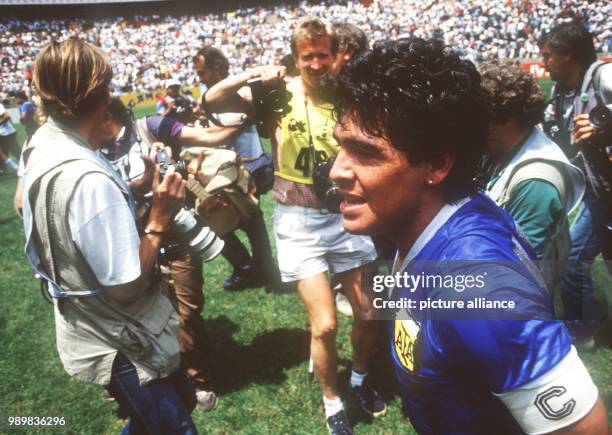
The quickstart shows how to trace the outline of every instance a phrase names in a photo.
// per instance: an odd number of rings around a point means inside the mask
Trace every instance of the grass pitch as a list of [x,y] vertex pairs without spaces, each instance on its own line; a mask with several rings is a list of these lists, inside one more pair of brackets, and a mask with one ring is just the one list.
[[[262,288],[230,293],[222,290],[222,282],[230,273],[230,268],[224,259],[220,257],[205,266],[204,292],[207,300],[204,311],[213,345],[213,365],[221,401],[217,409],[209,413],[194,411],[194,420],[201,433],[296,434],[325,433],[321,393],[316,381],[310,378],[307,371],[309,334],[307,328],[307,316],[296,294],[269,294]],[[0,346],[3,355],[0,364],[0,416],[64,416],[68,425],[60,431],[78,434],[118,434],[126,422],[117,413],[115,403],[102,400],[102,387],[72,380],[63,370],[56,351],[52,307],[42,298],[38,282],[31,277],[30,270],[23,252],[24,240],[22,224],[12,208],[16,178],[6,175],[0,178]],[[382,385],[383,396],[389,401],[389,413],[374,423],[355,413],[357,434],[378,434],[415,433],[402,414],[390,364],[385,354],[386,345],[381,343],[372,372]],[[611,329],[609,325],[600,329],[600,335],[608,344],[583,358],[598,387],[609,413],[612,409],[612,368]],[[350,365],[350,321],[339,315],[338,336],[340,383],[346,386]],[[611,281],[602,263],[598,262],[594,270],[598,299],[612,308],[612,290]],[[262,206],[270,230],[273,204],[270,194],[262,197]],[[152,108],[137,108],[137,116],[151,113]],[[26,432],[37,433],[44,432],[37,428]]]

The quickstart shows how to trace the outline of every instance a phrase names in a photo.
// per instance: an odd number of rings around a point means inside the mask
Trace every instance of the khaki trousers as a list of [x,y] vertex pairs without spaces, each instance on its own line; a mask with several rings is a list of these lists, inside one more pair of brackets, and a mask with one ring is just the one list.
[[202,288],[204,282],[202,261],[198,258],[194,258],[190,253],[185,252],[181,258],[170,263],[171,277],[174,284],[180,320],[179,342],[181,358],[181,363],[191,380],[195,389],[211,391],[213,389],[211,365],[211,349],[209,337],[202,313],[205,300]]

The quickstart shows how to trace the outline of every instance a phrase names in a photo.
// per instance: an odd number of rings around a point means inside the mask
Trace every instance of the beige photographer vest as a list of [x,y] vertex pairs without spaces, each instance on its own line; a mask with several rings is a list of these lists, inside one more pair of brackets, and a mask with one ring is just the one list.
[[86,174],[96,172],[106,175],[125,193],[125,186],[74,131],[52,120],[37,131],[28,147],[29,154],[25,171],[24,224],[26,231],[28,256],[34,269],[40,271],[56,284],[54,302],[58,353],[67,372],[78,379],[105,385],[109,383],[113,361],[117,352],[121,352],[135,365],[141,384],[170,375],[179,366],[178,329],[178,315],[169,299],[169,288],[160,280],[152,280],[148,290],[134,304],[122,304],[107,296],[73,241],[68,222],[69,202],[78,182]]

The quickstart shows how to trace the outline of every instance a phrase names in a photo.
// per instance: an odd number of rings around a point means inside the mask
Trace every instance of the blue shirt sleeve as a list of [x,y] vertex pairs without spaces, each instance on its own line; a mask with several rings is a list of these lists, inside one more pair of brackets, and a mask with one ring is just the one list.
[[472,374],[473,378],[482,379],[490,391],[497,393],[507,392],[533,381],[557,365],[568,353],[571,347],[571,339],[563,323],[556,320],[531,320],[527,321],[511,320],[472,320],[440,323],[440,327],[444,330],[441,335],[442,340],[447,342],[449,353],[447,357],[450,362],[456,361],[460,369]]

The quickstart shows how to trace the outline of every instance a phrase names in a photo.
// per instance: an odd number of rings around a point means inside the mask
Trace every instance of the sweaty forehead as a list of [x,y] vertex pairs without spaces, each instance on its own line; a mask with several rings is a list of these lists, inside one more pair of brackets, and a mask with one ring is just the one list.
[[315,39],[304,37],[297,40],[296,46],[298,55],[300,55],[309,52],[331,52],[331,40],[329,36],[324,36]]
[[358,148],[363,150],[367,149],[372,151],[376,150],[381,151],[389,145],[385,139],[380,137],[374,136],[363,130],[360,122],[345,113],[342,117],[341,122],[337,123],[334,130],[334,137],[340,145],[352,148]]

